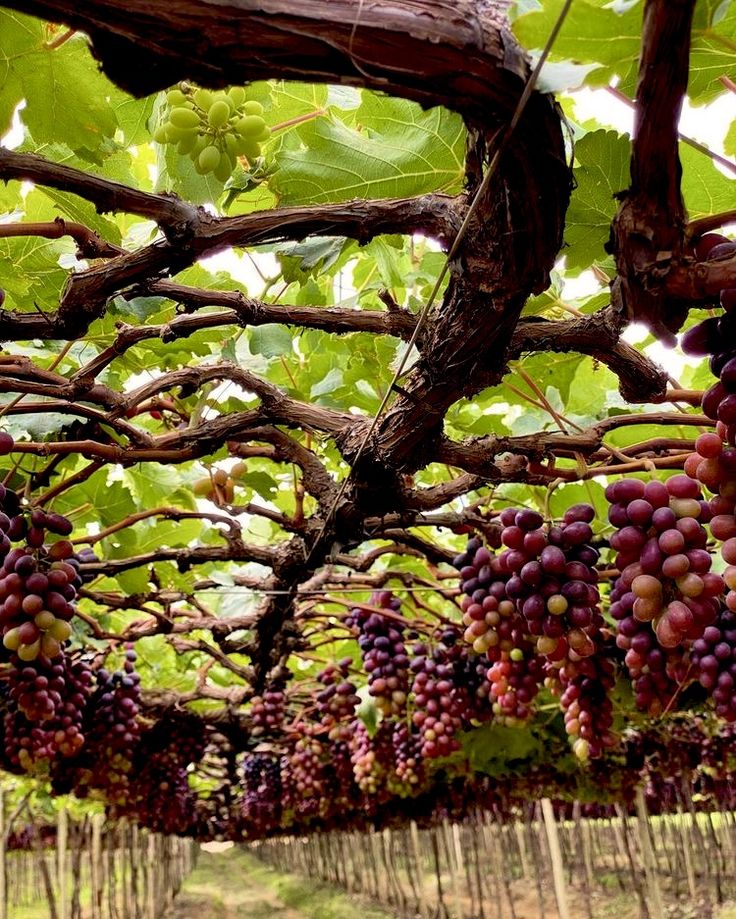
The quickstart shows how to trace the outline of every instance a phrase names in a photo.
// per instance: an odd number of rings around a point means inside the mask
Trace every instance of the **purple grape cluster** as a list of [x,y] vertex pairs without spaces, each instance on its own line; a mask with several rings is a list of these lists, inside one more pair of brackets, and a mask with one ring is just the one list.
[[258,695],[252,697],[251,702],[250,713],[252,726],[251,733],[255,737],[278,732],[283,727],[285,706],[285,693],[281,690],[271,690],[265,692],[262,696]]
[[633,610],[637,597],[620,577],[615,583],[611,593],[610,613],[617,622],[616,645],[626,652],[624,661],[633,685],[636,707],[654,716],[658,716],[669,707],[679,688],[679,680],[683,679],[684,650],[681,646],[670,649],[662,648],[649,622],[642,622],[634,616]]
[[421,752],[423,758],[430,759],[446,756],[460,748],[456,735],[462,727],[470,707],[470,700],[465,687],[455,682],[455,670],[446,650],[441,645],[431,651],[424,645],[420,644],[415,647],[411,667],[414,676],[412,686],[413,708],[412,723],[419,731],[422,743]]
[[362,656],[364,669],[368,675],[368,690],[380,711],[386,716],[399,715],[404,711],[407,702],[409,660],[403,640],[404,625],[397,620],[401,607],[400,601],[389,591],[378,591],[371,596],[370,605],[375,608],[385,610],[390,616],[355,607],[346,618],[346,624],[356,632]]
[[561,661],[571,654],[580,657],[588,656],[595,651],[595,638],[603,622],[598,606],[600,598],[596,585],[598,577],[595,565],[600,554],[590,544],[592,529],[590,525],[595,513],[591,505],[579,504],[568,509],[560,526],[545,527],[542,516],[536,511],[507,509],[501,513],[503,551],[499,558],[502,568],[508,576],[505,586],[506,594],[514,601],[524,617],[527,632],[536,638],[536,650],[550,661]]
[[282,794],[281,769],[279,759],[271,753],[247,753],[243,763],[243,795],[241,803],[242,815],[249,829],[253,827],[258,833],[264,833],[277,827],[280,822]]
[[321,725],[327,729],[329,740],[348,740],[351,730],[351,722],[354,718],[356,708],[360,701],[356,693],[356,686],[348,677],[352,659],[347,657],[336,664],[330,664],[319,673],[317,678],[324,688],[316,695],[316,708],[321,717]]
[[575,662],[568,660],[559,668],[558,675],[561,688],[560,702],[563,709],[566,733],[573,741],[573,750],[578,759],[584,761],[601,756],[605,749],[615,746],[617,741],[611,730],[613,723],[613,707],[611,692],[615,684],[614,667],[601,645],[594,654]]
[[528,720],[532,712],[532,704],[538,693],[546,672],[544,662],[535,654],[530,642],[526,641],[510,651],[505,659],[493,663],[488,672],[488,678],[490,682],[494,716],[499,723],[512,726]]
[[706,628],[701,638],[693,642],[692,663],[699,682],[714,698],[716,715],[731,723],[736,721],[736,614],[727,608],[723,608],[716,622]]
[[710,571],[712,559],[707,549],[708,534],[703,525],[710,520],[711,512],[708,502],[703,500],[698,483],[684,474],[671,476],[666,482],[652,481],[645,483],[637,479],[622,479],[608,486],[606,496],[610,503],[609,520],[616,530],[610,540],[611,546],[617,553],[616,564],[621,572],[621,585],[635,596],[631,612],[636,621],[652,624],[660,646],[667,650],[700,636],[717,615],[724,584],[721,576]]
[[93,679],[91,670],[84,661],[72,661],[66,656],[52,661],[42,655],[31,663],[25,663],[14,657],[6,674],[9,706],[4,718],[4,744],[6,753],[12,765],[26,771],[36,771],[43,762],[45,769],[59,756],[73,758],[84,744],[83,721]]

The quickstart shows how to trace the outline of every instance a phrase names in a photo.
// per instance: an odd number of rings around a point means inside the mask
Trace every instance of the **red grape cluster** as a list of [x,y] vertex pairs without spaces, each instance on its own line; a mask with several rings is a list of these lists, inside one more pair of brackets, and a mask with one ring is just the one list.
[[736,722],[736,614],[727,608],[723,608],[715,623],[706,628],[702,637],[693,643],[692,663],[701,685],[712,694],[715,704],[716,714],[730,722]]
[[531,714],[531,705],[537,695],[545,674],[545,664],[535,653],[529,641],[513,649],[503,659],[493,663],[488,672],[488,678],[491,684],[491,696],[493,700],[493,711],[497,721],[508,726],[516,725],[528,719]]
[[419,738],[412,730],[410,725],[405,721],[398,721],[393,728],[392,741],[394,761],[394,769],[398,784],[397,792],[399,793],[405,788],[410,791],[417,787],[423,781],[424,775],[423,762],[421,754],[421,742]]
[[625,663],[633,683],[635,703],[637,707],[655,717],[669,707],[679,688],[679,682],[685,675],[683,669],[685,653],[684,648],[665,649],[660,644],[649,623],[638,620],[633,613],[636,595],[619,577],[612,588],[610,613],[617,622],[616,645],[626,652]]
[[349,671],[352,661],[351,657],[346,657],[336,664],[330,664],[318,674],[318,680],[324,687],[316,697],[317,710],[321,716],[321,723],[328,731],[329,740],[347,740],[351,732],[350,723],[354,717],[356,708],[360,701],[356,693],[356,685],[348,679]]
[[614,747],[617,741],[611,730],[613,722],[613,706],[610,694],[615,684],[614,665],[607,658],[604,647],[599,646],[594,654],[575,662],[568,660],[559,668],[558,676],[562,690],[560,701],[563,709],[566,733],[573,740],[573,750],[578,759],[583,761],[600,756],[606,748]]
[[414,704],[413,723],[419,730],[422,742],[421,753],[424,758],[429,759],[446,756],[459,749],[459,743],[455,735],[463,726],[463,720],[470,707],[470,701],[464,686],[456,684],[454,668],[448,657],[446,649],[439,645],[432,653],[425,645],[416,646],[411,666],[414,677],[411,690]]
[[280,690],[269,690],[262,695],[252,696],[250,712],[252,725],[251,732],[254,737],[277,732],[283,726],[285,705],[285,693]]
[[404,710],[407,698],[409,661],[403,639],[403,625],[398,619],[401,606],[400,601],[394,597],[390,591],[380,591],[371,595],[370,606],[387,611],[388,615],[359,608],[352,609],[345,623],[356,631],[363,661],[363,666],[368,675],[369,694],[375,699],[377,707],[385,716],[401,714]]
[[65,656],[53,661],[40,655],[32,664],[13,658],[7,675],[8,699],[11,704],[4,718],[4,745],[11,764],[25,771],[36,770],[41,762],[47,767],[57,756],[72,757],[76,755],[84,743],[83,720],[93,678],[88,665],[82,661],[72,661]]
[[591,505],[579,504],[568,509],[560,526],[544,527],[542,515],[534,511],[507,509],[499,516],[503,525],[502,540],[506,548],[499,558],[503,571],[509,575],[505,585],[507,595],[515,601],[525,620],[528,633],[535,637],[537,651],[553,662],[563,660],[570,654],[579,657],[589,656],[595,649],[595,638],[603,622],[598,607],[600,597],[596,585],[598,577],[595,567],[599,553],[589,544],[593,534],[590,525],[595,513]]
[[652,481],[645,483],[637,479],[622,479],[608,486],[606,496],[610,503],[609,520],[617,530],[610,539],[611,547],[617,551],[616,564],[621,572],[621,585],[635,595],[631,615],[640,622],[651,622],[660,646],[668,650],[702,635],[704,628],[715,620],[724,586],[722,577],[710,571],[712,559],[707,549],[707,532],[702,524],[710,519],[710,506],[702,497],[698,483],[685,474],[670,476],[666,482]]

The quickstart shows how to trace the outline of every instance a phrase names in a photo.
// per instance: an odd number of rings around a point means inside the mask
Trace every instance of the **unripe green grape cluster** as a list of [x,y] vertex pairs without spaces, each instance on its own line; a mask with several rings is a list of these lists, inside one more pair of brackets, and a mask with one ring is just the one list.
[[270,130],[263,117],[263,106],[256,100],[246,100],[246,90],[239,85],[224,91],[215,91],[181,84],[167,92],[164,119],[154,133],[156,143],[174,145],[179,154],[190,157],[197,172],[202,175],[210,174],[223,183],[233,174],[238,157],[243,156],[252,161],[261,155],[261,144],[270,137]]

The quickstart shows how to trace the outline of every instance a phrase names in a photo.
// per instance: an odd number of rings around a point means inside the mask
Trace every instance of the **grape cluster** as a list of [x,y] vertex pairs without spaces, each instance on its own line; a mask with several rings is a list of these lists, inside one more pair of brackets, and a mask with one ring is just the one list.
[[599,646],[594,654],[575,662],[568,660],[559,668],[558,675],[561,688],[560,702],[563,709],[566,733],[573,739],[573,753],[582,761],[601,756],[605,749],[615,746],[617,740],[611,731],[613,720],[613,707],[610,694],[615,683],[614,666],[607,658],[599,638]]
[[504,651],[509,651],[514,647],[521,622],[515,603],[506,595],[506,585],[509,575],[504,571],[500,558],[489,551],[476,536],[468,540],[465,552],[457,556],[452,563],[460,571],[461,607],[463,612],[464,638],[477,655],[488,654],[489,659],[494,660]]
[[537,695],[545,674],[545,667],[543,662],[534,652],[529,642],[524,642],[522,646],[514,647],[504,658],[492,664],[488,672],[488,679],[491,685],[491,697],[493,701],[493,712],[497,721],[508,726],[516,725],[528,719],[531,714],[531,705]]
[[246,823],[262,833],[277,827],[280,819],[282,788],[280,763],[278,758],[270,753],[247,753],[243,763],[243,786],[244,792],[241,804],[241,811]]
[[596,585],[598,577],[595,567],[599,554],[590,544],[594,509],[585,503],[568,508],[560,526],[544,527],[543,516],[532,510],[505,509],[499,517],[503,525],[502,540],[506,548],[500,555],[501,568],[509,575],[505,585],[506,594],[515,601],[525,620],[527,632],[536,638],[536,650],[552,662],[564,660],[570,653],[580,658],[593,654],[595,647],[594,640],[603,622],[598,607],[600,597]]
[[609,520],[617,529],[609,543],[617,553],[616,564],[621,572],[621,586],[633,593],[635,599],[631,611],[636,621],[653,624],[659,646],[669,650],[702,635],[703,629],[715,619],[724,585],[722,577],[710,571],[712,559],[706,547],[708,535],[702,523],[711,520],[711,506],[703,499],[697,482],[685,474],[670,476],[666,482],[622,479],[606,487],[606,496],[610,503]]
[[105,669],[98,670],[96,674],[97,686],[86,709],[85,728],[86,743],[84,747],[79,780],[80,786],[99,788],[105,791],[110,802],[125,803],[128,781],[141,732],[141,727],[138,716],[140,709],[140,675],[135,671],[136,652],[130,647],[126,649],[123,670],[111,673]]
[[252,725],[251,733],[255,738],[265,734],[270,734],[279,730],[284,723],[285,695],[283,690],[274,690],[267,691],[261,696],[252,696],[250,712]]
[[[64,516],[35,508],[27,518],[21,510],[16,494],[0,485],[0,557],[4,560],[0,572],[0,622],[4,646],[24,661],[33,661],[40,655],[51,658],[59,657],[64,642],[70,637],[72,630],[69,623],[74,614],[73,602],[81,585],[80,566],[71,543],[63,538],[46,547],[47,532],[57,536],[69,536],[73,526]],[[11,541],[23,541],[24,545],[11,548]]]
[[423,781],[424,773],[420,739],[412,730],[410,725],[405,721],[399,721],[393,726],[392,741],[395,774],[398,781],[396,790],[398,794],[405,788],[410,791],[415,788]]
[[326,758],[325,747],[316,735],[316,728],[312,725],[302,722],[297,727],[293,746],[288,765],[297,807],[302,814],[317,813],[324,790],[324,773],[323,764]]
[[683,666],[686,652],[682,646],[667,650],[661,646],[649,623],[638,620],[632,612],[637,597],[620,577],[615,583],[611,592],[610,614],[617,622],[616,645],[625,652],[625,663],[632,680],[636,707],[654,716],[659,715],[669,707],[679,688],[679,680],[684,678]]
[[93,680],[92,672],[84,661],[72,661],[65,656],[53,661],[40,655],[31,663],[24,663],[16,657],[12,659],[7,676],[8,700],[12,703],[4,718],[4,745],[11,764],[25,771],[33,771],[43,762],[47,768],[57,756],[74,757],[84,744],[83,719]]
[[156,143],[176,145],[178,154],[191,157],[196,171],[203,175],[212,173],[220,182],[225,182],[233,173],[238,157],[243,156],[252,162],[261,155],[261,145],[270,137],[270,131],[263,117],[263,106],[255,100],[246,100],[246,90],[238,85],[224,91],[215,91],[181,84],[167,92],[164,119],[154,133]]
[[316,701],[317,710],[321,717],[321,725],[328,730],[328,738],[333,741],[349,739],[351,731],[351,722],[355,715],[356,708],[360,701],[356,693],[356,686],[348,677],[352,659],[347,657],[336,664],[330,664],[318,674],[318,680],[325,687],[317,694]]
[[706,628],[702,637],[693,643],[692,663],[701,685],[712,694],[715,704],[716,714],[729,722],[736,722],[736,614],[728,608],[723,608],[716,622]]
[[362,656],[364,669],[368,675],[368,690],[380,711],[386,716],[397,715],[403,711],[407,701],[409,661],[403,639],[403,624],[397,620],[401,607],[400,601],[389,591],[378,591],[371,596],[370,606],[388,611],[388,616],[365,609],[354,608],[346,618],[346,624],[358,634],[358,642]]
[[354,780],[361,792],[367,795],[376,795],[381,790],[384,779],[393,762],[393,749],[391,731],[391,722],[383,720],[372,738],[362,719],[354,723],[354,730],[349,744]]
[[470,701],[464,686],[455,684],[453,664],[448,660],[446,651],[441,645],[431,651],[424,645],[420,644],[415,647],[411,667],[414,676],[411,689],[414,706],[412,718],[413,725],[418,728],[422,742],[421,754],[424,759],[431,759],[449,755],[460,748],[456,735],[463,726],[463,720],[470,706]]
[[178,713],[164,723],[158,724],[141,733],[135,751],[133,770],[129,772],[125,800],[117,802],[111,816],[129,815],[155,832],[170,833],[183,833],[193,820],[195,808],[195,797],[189,787],[188,766],[201,760],[205,747],[205,736],[201,721],[187,713]]

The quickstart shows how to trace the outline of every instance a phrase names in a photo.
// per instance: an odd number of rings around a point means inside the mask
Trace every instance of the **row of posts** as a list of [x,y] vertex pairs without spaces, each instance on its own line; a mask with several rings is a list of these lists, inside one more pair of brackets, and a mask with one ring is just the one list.
[[[8,809],[0,789],[0,919],[11,919],[19,909],[34,909],[38,916],[58,919],[160,919],[170,907],[184,879],[193,868],[197,849],[191,840],[148,832],[124,821],[109,823],[102,814],[74,821],[63,807],[56,814],[55,840],[46,838],[40,824],[27,810]],[[27,846],[21,849],[8,847],[12,832],[23,828]]]
[[251,845],[257,856],[279,871],[306,875],[385,905],[397,916],[450,919],[525,919],[536,914],[543,919],[569,919],[572,914],[594,919],[597,911],[618,896],[635,897],[642,919],[665,919],[674,904],[697,906],[698,916],[708,919],[724,900],[736,898],[736,824],[733,812],[711,813],[684,809],[664,817],[649,816],[642,791],[638,792],[632,817],[619,807],[610,819],[583,819],[579,805],[574,805],[572,820],[557,820],[550,799],[540,799],[526,820],[500,822],[483,810],[462,823],[443,822],[425,830],[415,824],[368,833],[332,832],[303,837],[282,837]]

